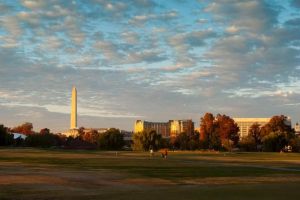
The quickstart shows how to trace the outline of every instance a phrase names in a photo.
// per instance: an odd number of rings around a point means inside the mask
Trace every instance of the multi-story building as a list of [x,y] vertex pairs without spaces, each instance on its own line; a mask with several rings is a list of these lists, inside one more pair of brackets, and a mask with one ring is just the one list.
[[155,130],[157,133],[162,135],[162,137],[167,138],[169,137],[170,133],[169,123],[167,122],[151,122],[140,120],[136,120],[134,127],[134,131],[135,133],[144,131],[148,131]]
[[270,121],[271,118],[233,118],[235,122],[236,122],[240,129],[239,133],[241,138],[248,136],[250,127],[255,123],[257,123],[261,126],[265,125],[266,124]]
[[171,136],[177,136],[179,133],[184,132],[188,134],[192,134],[194,130],[194,122],[191,120],[171,120],[168,122],[151,122],[139,120],[136,120],[134,127],[134,132],[138,132],[154,130],[159,134],[161,134],[163,138],[168,138]]
[[188,133],[186,134],[191,135],[194,131],[194,122],[191,120],[171,120],[169,121],[170,127],[170,137],[175,137],[179,134],[183,132]]

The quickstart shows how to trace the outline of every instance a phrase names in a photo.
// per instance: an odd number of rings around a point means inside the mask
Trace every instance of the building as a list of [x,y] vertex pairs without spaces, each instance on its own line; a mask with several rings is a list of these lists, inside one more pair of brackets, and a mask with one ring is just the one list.
[[93,131],[97,131],[98,134],[100,134],[104,133],[110,129],[108,128],[84,128],[83,131],[83,133],[89,133]]
[[234,118],[232,119],[236,122],[240,129],[239,134],[241,138],[245,137],[249,134],[249,130],[251,126],[255,123],[257,123],[262,126],[266,124],[270,121],[271,118]]
[[168,138],[170,136],[170,132],[169,123],[167,122],[151,122],[140,120],[136,120],[135,124],[134,125],[134,131],[135,133],[145,131],[149,131],[154,130],[159,134],[163,136],[161,137]]
[[170,137],[176,137],[178,134],[183,133],[183,132],[189,134],[187,135],[192,135],[190,134],[194,133],[194,122],[191,120],[171,120],[169,121],[170,127]]
[[120,130],[120,133],[124,135],[123,136],[125,142],[129,142],[132,141],[133,132],[124,130]]
[[295,134],[299,136],[300,136],[300,126],[298,122],[295,124],[294,131],[295,129]]
[[145,131],[149,131],[154,130],[159,134],[161,134],[163,138],[168,138],[171,136],[176,136],[181,133],[184,132],[188,134],[192,134],[194,131],[194,122],[191,120],[169,120],[169,122],[151,122],[140,120],[136,120],[135,124],[134,125],[134,131],[135,133]]

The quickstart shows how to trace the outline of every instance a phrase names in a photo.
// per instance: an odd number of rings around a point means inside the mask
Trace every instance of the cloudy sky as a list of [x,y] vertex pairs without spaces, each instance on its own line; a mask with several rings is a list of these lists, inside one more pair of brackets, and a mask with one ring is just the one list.
[[0,122],[8,126],[14,126],[27,121],[32,122],[36,131],[46,126],[54,131],[61,131],[69,128],[70,99],[72,86],[76,85],[78,92],[78,102],[79,126],[92,127],[116,127],[132,131],[134,120],[139,119],[154,121],[166,121],[170,119],[180,119],[191,118],[198,124],[199,119],[205,112],[222,113],[235,117],[268,117],[278,114],[284,114],[292,117],[293,122],[300,121],[300,0],[188,0],[128,0],[124,1],[92,0],[0,0]]

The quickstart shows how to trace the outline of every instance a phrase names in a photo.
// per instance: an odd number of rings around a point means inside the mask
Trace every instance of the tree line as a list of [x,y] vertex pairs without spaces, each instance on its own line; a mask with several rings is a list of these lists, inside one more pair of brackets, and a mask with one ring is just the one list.
[[[48,148],[52,147],[70,149],[90,149],[113,150],[120,150],[127,144],[124,140],[123,135],[119,129],[113,128],[108,129],[105,133],[98,133],[96,130],[92,129],[88,131],[84,131],[85,129],[84,127],[80,127],[78,131],[79,133],[77,137],[67,137],[62,134],[55,134],[51,133],[50,129],[46,128],[41,129],[40,132],[34,132],[32,123],[27,122],[19,126],[12,128],[5,127],[4,125],[0,125],[0,146],[7,146],[30,147],[35,147]],[[15,139],[12,133],[20,133],[26,135],[26,138],[19,137]]]
[[[295,135],[295,131],[286,122],[287,117],[283,115],[273,116],[268,123],[262,126],[257,123],[252,124],[246,137],[240,138],[238,124],[230,117],[223,114],[218,114],[215,116],[211,113],[206,113],[200,120],[200,131],[195,131],[188,134],[183,132],[174,137],[168,138],[164,138],[154,130],[148,130],[133,134],[132,139],[132,143],[124,140],[123,135],[119,129],[111,128],[104,133],[100,133],[92,129],[88,131],[83,127],[79,128],[79,133],[77,137],[67,137],[62,134],[52,134],[48,128],[41,129],[37,134],[33,130],[33,125],[28,122],[13,128],[8,128],[0,124],[0,146],[17,146],[40,147],[48,148],[52,147],[78,149],[91,149],[114,150],[121,150],[125,146],[130,147],[134,150],[138,150],[147,151],[151,149],[156,150],[164,148],[183,150],[196,150],[198,149],[224,151],[240,150],[241,151],[265,151],[276,152],[288,150],[289,151],[300,152],[300,138]],[[25,140],[21,138],[14,139],[12,133],[23,133],[27,136]]]
[[165,148],[183,150],[193,150],[202,149],[222,151],[230,151],[234,150],[247,151],[263,151],[276,152],[288,150],[289,151],[300,152],[300,138],[295,135],[295,131],[286,122],[287,117],[283,115],[273,116],[268,123],[262,126],[255,122],[249,129],[249,133],[246,137],[240,138],[238,124],[230,117],[223,114],[218,114],[215,116],[211,113],[206,113],[200,120],[200,132],[196,131],[189,134],[183,132],[174,137],[167,139],[163,138],[153,130],[148,130],[133,134],[133,150],[142,150],[147,151],[150,149],[157,150],[155,149]]

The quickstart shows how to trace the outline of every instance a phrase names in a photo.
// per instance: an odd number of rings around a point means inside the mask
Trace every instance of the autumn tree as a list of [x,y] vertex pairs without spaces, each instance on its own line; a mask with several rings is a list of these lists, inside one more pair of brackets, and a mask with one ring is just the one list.
[[11,129],[12,132],[21,133],[27,135],[29,135],[33,133],[33,127],[32,123],[28,122],[25,123],[19,126],[15,127]]
[[99,134],[97,130],[93,129],[91,129],[91,130],[82,134],[82,138],[83,140],[93,144],[96,144],[98,140],[100,134]]
[[208,148],[213,135],[215,131],[215,127],[214,118],[213,114],[209,113],[207,113],[201,118],[200,123],[200,141],[203,145],[204,148]]
[[218,114],[216,118],[211,113],[207,113],[201,118],[200,125],[200,141],[203,145],[205,149],[206,148],[220,149],[221,143],[225,149],[231,149],[233,145],[237,144],[239,140],[239,134],[238,136],[239,129],[238,125],[235,123],[233,119],[228,116],[224,115]]
[[277,115],[279,116],[273,116],[268,123],[261,128],[261,133],[263,137],[273,132],[277,132],[278,131],[280,132],[284,132],[288,133],[293,134],[293,130],[292,129],[291,124],[289,124],[286,116],[282,115]]
[[233,119],[228,116],[224,115],[218,114],[216,118],[216,125],[218,129],[222,143],[228,142],[232,142],[235,146],[238,143],[239,139],[239,134],[238,136],[239,128],[237,124]]

